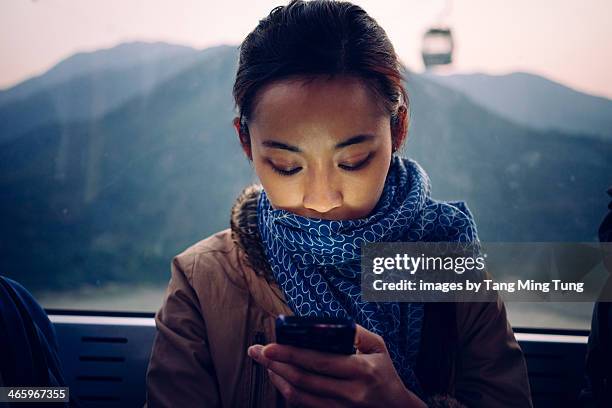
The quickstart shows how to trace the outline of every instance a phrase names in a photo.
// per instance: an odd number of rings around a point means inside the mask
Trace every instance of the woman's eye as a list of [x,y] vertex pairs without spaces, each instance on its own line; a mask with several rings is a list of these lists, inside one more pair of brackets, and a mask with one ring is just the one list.
[[349,171],[354,171],[358,170],[362,168],[370,161],[373,156],[373,154],[369,154],[366,158],[357,164],[352,166],[344,165],[338,165],[343,169]]
[[[355,165],[346,165],[340,164],[339,167],[347,171],[355,171],[360,169],[367,165],[367,164],[372,158],[374,154],[371,153],[363,160]],[[276,166],[270,161],[270,165],[273,171],[283,176],[290,176],[299,172],[303,167],[298,167],[288,170],[282,169]]]
[[289,170],[287,170],[281,169],[273,165],[271,165],[272,170],[281,175],[285,176],[289,176],[294,174],[301,170],[301,167],[297,167],[293,169]]

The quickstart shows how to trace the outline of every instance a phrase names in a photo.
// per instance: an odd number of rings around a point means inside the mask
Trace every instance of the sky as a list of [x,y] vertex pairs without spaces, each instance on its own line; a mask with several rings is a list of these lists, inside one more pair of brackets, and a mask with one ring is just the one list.
[[[453,31],[455,49],[453,66],[443,70],[444,74],[481,72],[492,74],[503,74],[520,71],[541,75],[580,91],[612,99],[612,24],[608,23],[612,12],[612,0],[471,0],[455,1],[433,0],[355,0],[351,2],[361,6],[385,29],[400,58],[410,69],[419,72],[424,69],[420,53],[423,33],[433,25],[448,24]],[[108,48],[127,41],[162,41],[202,48],[222,44],[238,45],[244,38],[271,9],[289,1],[245,0],[220,1],[216,0],[2,0],[0,4],[0,89],[5,89],[33,76],[41,74],[63,59],[77,52]]]

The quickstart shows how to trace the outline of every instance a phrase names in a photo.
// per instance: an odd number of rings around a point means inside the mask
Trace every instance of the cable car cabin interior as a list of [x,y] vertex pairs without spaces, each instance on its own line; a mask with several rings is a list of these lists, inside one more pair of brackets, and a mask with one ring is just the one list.
[[[612,60],[611,2],[572,2],[555,5],[555,10],[499,0],[479,4],[445,2],[441,12],[439,2],[352,2],[375,14],[381,27],[393,27],[394,46],[372,20],[349,21],[332,30],[340,18],[358,18],[366,13],[342,12],[322,20],[321,15],[336,9],[330,6],[309,14],[307,5],[326,0],[282,2],[269,0],[267,19],[249,1],[228,10],[211,1],[196,1],[174,8],[162,1],[122,4],[121,16],[104,2],[73,2],[59,7],[51,2],[7,2],[0,7],[16,47],[0,47],[7,69],[0,70],[0,315],[0,386],[8,382],[7,371],[28,375],[11,353],[32,346],[26,339],[49,339],[49,326],[54,328],[59,359],[38,353],[39,360],[61,367],[64,379],[49,367],[49,379],[65,384],[79,407],[91,408],[143,407],[146,397],[146,374],[156,333],[155,316],[168,285],[170,260],[190,245],[222,229],[240,224],[233,217],[237,194],[257,176],[277,191],[264,197],[291,196],[302,215],[320,214],[320,205],[353,196],[372,201],[364,180],[374,178],[366,167],[377,160],[377,150],[359,164],[307,165],[299,147],[271,140],[266,146],[286,154],[283,167],[262,155],[260,173],[252,161],[250,107],[251,87],[284,72],[353,72],[356,68],[373,71],[362,77],[384,90],[375,94],[392,99],[391,132],[406,128],[406,138],[391,136],[392,163],[420,163],[424,166],[411,177],[410,188],[431,182],[424,190],[446,203],[433,231],[454,232],[460,242],[470,233],[484,242],[534,245],[563,242],[573,246],[529,270],[527,259],[508,255],[508,277],[533,279],[552,268],[568,282],[590,284],[591,291],[574,303],[565,290],[551,302],[522,298],[506,304],[509,322],[526,361],[530,391],[534,408],[612,406],[612,279],[611,247],[612,235],[612,186],[612,83],[602,71]],[[302,116],[350,127],[376,115],[347,113],[346,105],[360,98],[331,87],[309,107],[318,114],[291,116],[294,98],[272,106],[257,127],[282,128],[275,137],[295,137]],[[358,136],[334,146],[358,150],[368,137],[359,129]],[[34,301],[10,288],[3,277],[17,281],[36,297]],[[277,255],[269,244],[266,259],[281,265],[297,257]],[[294,12],[277,26],[291,32],[263,30],[288,10]],[[412,207],[404,202],[381,206],[402,216]],[[354,194],[339,194],[340,184],[359,179],[351,184]],[[257,200],[258,217],[265,215],[265,200]],[[568,55],[592,64],[572,65]],[[249,235],[273,223],[260,222]],[[336,243],[333,233],[318,241]],[[290,182],[307,173],[309,182]],[[423,16],[437,15],[437,20],[423,23]],[[415,38],[411,27],[425,27]],[[11,322],[25,330],[10,332]],[[308,94],[321,96],[313,85]],[[74,16],[85,19],[75,26]],[[408,183],[400,176],[391,181]]]

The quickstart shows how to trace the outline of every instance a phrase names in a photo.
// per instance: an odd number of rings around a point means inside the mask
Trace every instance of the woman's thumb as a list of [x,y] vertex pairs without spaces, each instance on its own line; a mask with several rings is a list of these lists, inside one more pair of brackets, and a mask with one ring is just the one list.
[[384,352],[386,350],[386,346],[382,337],[366,329],[358,324],[356,324],[355,345],[359,353],[368,354]]

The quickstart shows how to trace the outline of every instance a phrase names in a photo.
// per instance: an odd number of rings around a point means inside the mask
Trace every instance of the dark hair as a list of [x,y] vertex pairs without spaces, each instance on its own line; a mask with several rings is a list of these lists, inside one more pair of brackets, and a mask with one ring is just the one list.
[[306,2],[301,0],[292,0],[285,6],[276,6],[247,36],[240,46],[239,62],[233,92],[235,107],[239,107],[240,123],[240,135],[242,142],[250,145],[247,123],[252,118],[258,90],[269,83],[283,79],[295,78],[307,80],[321,75],[351,75],[360,78],[377,96],[377,104],[391,115],[391,126],[394,150],[399,148],[405,137],[407,126],[399,127],[398,111],[405,108],[408,114],[409,102],[407,92],[403,85],[402,67],[391,43],[382,27],[360,7],[347,1],[314,0]]

